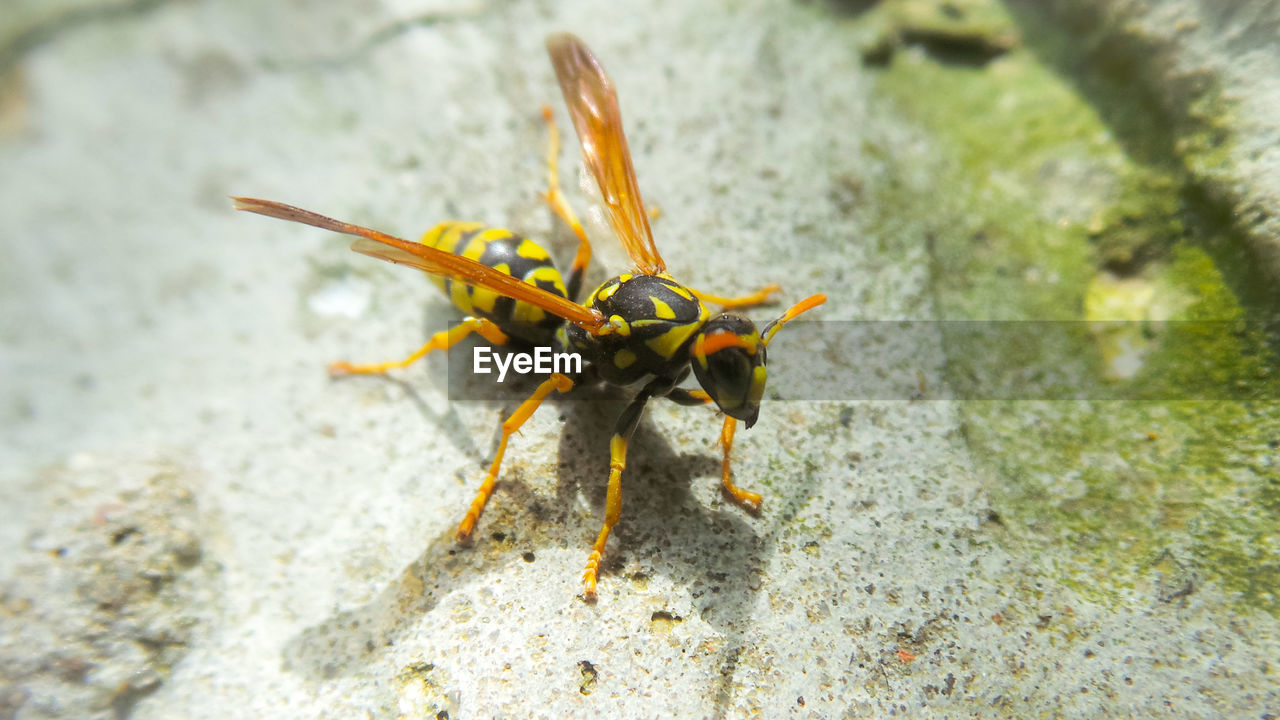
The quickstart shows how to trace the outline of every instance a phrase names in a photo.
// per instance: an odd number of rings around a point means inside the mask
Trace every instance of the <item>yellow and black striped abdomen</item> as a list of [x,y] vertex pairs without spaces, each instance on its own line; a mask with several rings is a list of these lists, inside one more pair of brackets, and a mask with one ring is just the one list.
[[[474,260],[558,296],[567,297],[566,285],[546,250],[536,243],[508,230],[485,227],[482,223],[449,221],[436,226],[424,234],[420,241],[427,246]],[[535,344],[548,344],[562,320],[530,304],[481,288],[477,288],[445,278],[431,277],[462,313],[491,320],[508,334]]]

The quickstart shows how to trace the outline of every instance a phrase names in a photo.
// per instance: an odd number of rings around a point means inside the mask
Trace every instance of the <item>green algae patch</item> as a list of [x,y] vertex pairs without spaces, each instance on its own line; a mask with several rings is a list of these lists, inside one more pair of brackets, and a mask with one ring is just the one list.
[[[1270,322],[1235,249],[1241,247],[1235,229],[1201,200],[1184,173],[1175,131],[1153,116],[1148,140],[1133,139],[1150,105],[1103,77],[1065,74],[1070,39],[1040,28],[982,63],[959,62],[907,43],[881,62],[880,92],[901,115],[927,133],[938,165],[929,197],[916,197],[908,184],[890,186],[876,199],[887,224],[892,213],[908,213],[924,224],[930,246],[937,311],[942,320],[1058,321],[1060,332],[1023,332],[1019,342],[1000,342],[942,324],[949,385],[957,389],[967,443],[986,477],[994,509],[1020,551],[1040,559],[1047,571],[1091,599],[1121,603],[1180,602],[1208,582],[1224,588],[1237,604],[1280,616],[1280,477],[1280,392],[1267,339]],[[902,17],[900,3],[884,3],[879,23]],[[984,18],[997,17],[1001,5],[987,2]],[[997,20],[988,33],[1009,37]],[[1214,136],[1211,148],[1222,148],[1227,140]]]
[[[1086,282],[1095,270],[1084,224],[1102,209],[1118,178],[1114,166],[1120,159],[1108,142],[1102,121],[1051,73],[1023,51],[1012,52],[981,67],[943,64],[925,53],[903,51],[886,69],[879,87],[905,116],[928,129],[942,154],[938,183],[946,197],[928,199],[919,210],[934,214],[931,238],[937,289],[947,300],[938,306],[945,318],[1068,319],[1077,317]],[[1082,185],[1093,187],[1096,196],[1073,203],[1061,202],[1058,191]],[[1007,288],[1035,288],[1010,298]],[[903,206],[903,199],[887,198],[888,207]]]

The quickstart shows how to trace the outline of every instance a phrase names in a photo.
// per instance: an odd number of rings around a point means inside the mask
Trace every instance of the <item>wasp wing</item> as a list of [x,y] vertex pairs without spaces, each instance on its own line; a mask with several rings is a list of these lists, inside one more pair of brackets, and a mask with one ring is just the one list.
[[665,265],[653,240],[648,217],[641,198],[623,129],[620,109],[612,82],[597,59],[580,39],[570,33],[557,33],[548,37],[546,43],[560,86],[579,138],[585,163],[597,181],[608,211],[610,221],[637,269],[646,275],[665,271]]
[[605,325],[605,319],[597,312],[470,259],[432,248],[364,227],[340,221],[284,203],[245,197],[233,197],[236,209],[309,225],[331,231],[360,237],[350,247],[354,251],[394,263],[411,266],[428,273],[489,290],[531,304],[594,333]]

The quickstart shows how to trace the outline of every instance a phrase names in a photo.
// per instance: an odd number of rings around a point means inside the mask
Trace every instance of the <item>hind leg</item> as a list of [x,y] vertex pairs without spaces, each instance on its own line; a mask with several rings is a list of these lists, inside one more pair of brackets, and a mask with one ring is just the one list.
[[544,106],[542,110],[543,117],[548,127],[549,143],[547,159],[548,171],[548,192],[542,196],[551,208],[572,230],[580,242],[571,266],[567,284],[568,298],[574,302],[578,301],[586,269],[591,259],[592,251],[590,243],[578,218],[564,197],[560,187],[558,172],[558,158],[560,143],[560,137],[550,106]]
[[565,394],[575,386],[573,380],[563,374],[555,373],[541,383],[531,396],[524,401],[501,425],[502,436],[487,474],[456,533],[457,540],[463,541],[469,538],[493,491],[509,439],[534,413],[543,401],[553,390]]
[[380,374],[388,370],[407,367],[434,350],[447,350],[473,332],[482,336],[495,345],[505,345],[508,341],[508,336],[492,322],[484,318],[467,317],[456,326],[448,330],[434,334],[423,346],[403,360],[384,363],[355,365],[342,361],[332,363],[329,367],[330,375],[363,374]]

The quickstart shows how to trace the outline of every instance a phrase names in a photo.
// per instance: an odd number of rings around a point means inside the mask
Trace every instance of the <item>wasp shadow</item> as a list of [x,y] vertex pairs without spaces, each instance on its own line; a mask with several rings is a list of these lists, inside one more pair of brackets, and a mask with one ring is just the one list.
[[[422,552],[366,603],[339,611],[303,630],[287,642],[282,653],[282,669],[317,683],[359,673],[393,646],[435,608],[443,597],[520,560],[521,546],[514,542],[517,537],[533,537],[542,530],[534,513],[527,512],[537,493],[526,483],[516,478],[501,481],[487,508],[473,543],[461,544],[455,538],[456,525],[450,524],[430,539]],[[567,539],[545,538],[545,543],[567,543]]]
[[[613,424],[628,400],[624,392],[610,388],[582,393],[591,399],[558,398],[553,402],[563,421],[555,486],[550,497],[505,468],[478,530],[474,547],[460,546],[454,539],[454,526],[442,528],[418,556],[368,602],[343,610],[300,632],[283,649],[282,668],[320,682],[360,672],[419,624],[445,596],[521,559],[522,551],[541,547],[581,547],[584,563],[603,518]],[[709,410],[693,408],[688,411],[707,413],[707,450],[678,453],[649,419],[642,419],[629,444],[628,465],[623,476],[623,515],[614,532],[601,570],[600,592],[633,592],[647,577],[665,576],[677,587],[687,587],[701,618],[713,624],[727,640],[720,663],[718,703],[727,700],[736,658],[746,648],[745,628],[772,544],[754,530],[744,510],[726,501],[702,503],[690,492],[691,482],[719,483],[720,454],[710,446],[719,424]],[[593,509],[592,520],[586,524],[573,509],[580,491]],[[652,611],[651,620],[680,621],[677,608]],[[526,562],[537,553],[523,552]]]
[[[686,588],[701,619],[713,625],[726,641],[719,654],[714,702],[717,716],[724,716],[730,700],[738,657],[751,645],[746,633],[756,595],[764,581],[764,569],[773,550],[772,532],[757,532],[744,509],[719,498],[708,505],[691,492],[692,483],[720,484],[721,454],[712,444],[719,432],[720,419],[707,408],[688,408],[688,412],[706,414],[705,451],[677,452],[650,419],[642,419],[628,445],[627,465],[622,478],[622,515],[601,566],[600,592],[628,592],[651,576],[665,577],[677,588]],[[571,507],[576,493],[581,491],[595,511],[596,521],[587,529],[578,529],[585,556],[603,521],[610,459],[609,450],[614,424],[628,401],[609,388],[589,400],[562,404],[564,427],[560,441],[560,473],[555,495],[558,507]],[[682,621],[675,608],[652,610],[648,621]],[[669,401],[655,398],[649,407]]]

